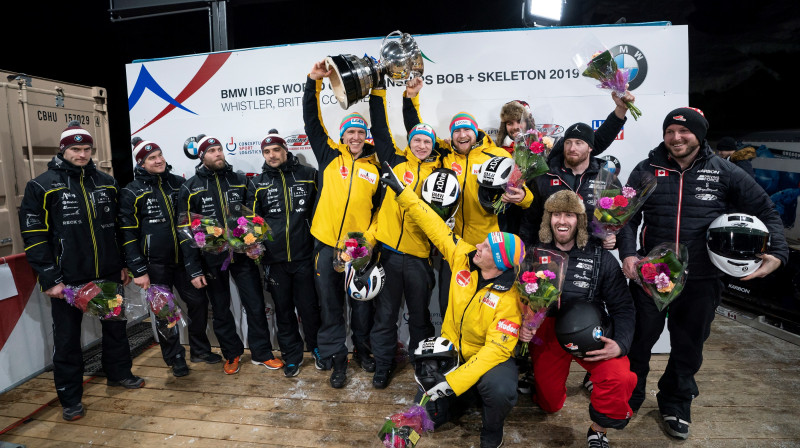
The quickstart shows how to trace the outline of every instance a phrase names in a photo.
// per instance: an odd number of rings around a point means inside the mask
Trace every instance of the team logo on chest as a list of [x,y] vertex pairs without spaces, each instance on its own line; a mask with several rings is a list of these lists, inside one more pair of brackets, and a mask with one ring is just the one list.
[[552,179],[551,182],[551,186],[557,186],[561,185],[561,181],[558,179]]
[[458,164],[459,163],[454,162],[451,164],[451,168],[456,174],[457,175],[461,175],[463,171],[462,167]]
[[404,175],[403,179],[406,184],[411,184],[414,180],[414,174],[410,171],[406,171]]
[[344,180],[345,179],[346,179],[349,173],[349,171],[346,166],[342,166],[339,170],[340,173]]
[[463,271],[459,271],[456,275],[456,281],[458,285],[463,287],[468,286],[471,280],[471,274],[470,272],[466,270],[461,270]]

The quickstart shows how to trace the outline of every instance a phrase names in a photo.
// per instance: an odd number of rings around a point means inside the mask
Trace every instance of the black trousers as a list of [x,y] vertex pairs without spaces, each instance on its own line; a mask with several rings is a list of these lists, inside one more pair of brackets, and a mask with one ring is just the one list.
[[261,275],[257,265],[245,255],[236,253],[226,271],[217,267],[203,266],[208,285],[205,289],[212,307],[213,317],[213,327],[225,359],[230,360],[242,354],[244,350],[243,344],[237,332],[234,317],[230,309],[231,298],[230,285],[231,275],[237,288],[246,316],[248,328],[247,337],[252,359],[256,361],[266,361],[274,358],[268,326]]
[[452,273],[450,266],[445,259],[441,257],[439,266],[438,291],[438,296],[440,315],[442,320],[444,320],[449,299],[449,290]]
[[299,364],[303,357],[303,340],[299,332],[298,314],[302,324],[307,348],[310,351],[317,347],[317,336],[320,326],[320,309],[314,284],[314,272],[313,259],[306,260],[274,263],[267,266],[267,285],[275,306],[276,320],[278,332],[278,340],[283,360],[288,364]]
[[[445,397],[426,404],[427,411],[437,428],[447,422],[457,420],[471,405],[479,400],[483,403],[481,411],[482,417],[481,446],[497,446],[502,439],[505,419],[517,402],[517,391],[518,371],[514,359],[510,358],[491,369],[479,379],[475,385],[460,396]],[[418,391],[414,402],[418,403],[422,397],[422,391]]]
[[[54,354],[53,352],[54,380],[58,397],[64,407],[74,406],[82,401],[84,365],[81,343],[81,326],[83,314],[79,309],[70,305],[63,299],[51,298],[51,312],[53,320]],[[132,360],[126,329],[127,321],[101,321],[102,333],[102,350],[101,361],[104,372],[109,380],[118,381],[131,377]]]
[[[191,354],[197,356],[211,352],[211,345],[206,333],[209,300],[206,294],[201,290],[196,289],[191,283],[182,265],[171,264],[167,265],[151,263],[148,267],[148,274],[150,278],[151,284],[157,284],[176,289],[181,299],[186,305],[184,311],[188,321],[188,329],[189,343]],[[159,342],[163,357],[167,365],[171,365],[176,355],[185,356],[185,349],[180,343],[180,336],[177,331],[168,337],[159,336]]]
[[[315,285],[320,306],[321,324],[318,334],[318,345],[322,359],[328,359],[335,355],[346,355],[348,351],[346,344],[347,328],[344,316],[345,304],[344,274],[337,272],[333,269],[333,247],[317,241],[314,255]],[[358,301],[348,297],[348,304],[350,308],[350,328],[352,332],[353,346],[361,353],[370,353],[369,337],[374,317],[374,301]]]
[[435,334],[435,329],[431,321],[429,309],[430,299],[435,280],[432,268],[429,260],[384,249],[381,254],[381,264],[386,274],[386,281],[383,289],[379,296],[375,298],[375,320],[370,336],[370,340],[378,369],[389,369],[394,359],[398,338],[398,316],[404,296],[408,310],[408,324],[410,337],[409,352],[413,353],[420,341]]
[[645,388],[652,348],[659,338],[663,330],[666,317],[670,337],[671,351],[665,371],[658,383],[659,390],[657,397],[659,408],[662,414],[669,414],[691,422],[690,412],[692,399],[700,394],[694,376],[702,366],[704,341],[709,337],[716,307],[720,304],[722,284],[718,278],[693,280],[689,278],[680,296],[660,313],[651,297],[646,295],[640,286],[631,281],[630,286],[636,309],[636,321],[634,337],[628,356],[632,371],[638,376],[638,382],[629,403],[634,411],[638,410],[645,399]]

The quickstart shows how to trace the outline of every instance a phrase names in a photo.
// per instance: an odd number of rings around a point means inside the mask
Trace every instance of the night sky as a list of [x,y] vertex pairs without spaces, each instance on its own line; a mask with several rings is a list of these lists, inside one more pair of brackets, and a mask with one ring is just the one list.
[[[797,123],[800,41],[800,1],[753,2],[708,0],[699,2],[642,0],[638,1],[572,0],[566,7],[563,25],[611,24],[624,17],[627,23],[669,21],[676,25],[689,25],[690,59],[690,104],[704,110],[711,124],[708,138],[713,141],[727,134],[738,138],[750,132],[800,128]],[[115,174],[122,186],[131,179],[130,154],[130,128],[128,119],[125,65],[135,60],[210,52],[207,12],[196,12],[112,23],[107,0],[67,2],[8,2],[3,9],[4,20],[21,26],[24,31],[5,31],[0,69],[79,84],[106,87],[109,97],[109,119],[115,158]],[[396,2],[378,1],[327,2],[231,0],[228,6],[229,48],[236,49],[294,43],[383,36],[396,29],[418,34],[522,28],[521,0]]]

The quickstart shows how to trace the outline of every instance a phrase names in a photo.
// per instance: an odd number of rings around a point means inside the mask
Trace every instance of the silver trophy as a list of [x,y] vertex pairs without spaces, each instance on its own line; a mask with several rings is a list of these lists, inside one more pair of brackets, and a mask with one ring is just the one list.
[[[347,109],[354,103],[368,95],[370,91],[385,75],[397,80],[405,80],[422,75],[424,70],[422,54],[416,42],[410,34],[394,31],[383,39],[380,50],[380,61],[376,62],[370,57],[359,58],[350,54],[344,54],[336,56],[330,56],[325,59],[327,69],[332,71],[330,78],[332,89],[338,102],[343,109]],[[386,40],[397,35],[399,39]]]

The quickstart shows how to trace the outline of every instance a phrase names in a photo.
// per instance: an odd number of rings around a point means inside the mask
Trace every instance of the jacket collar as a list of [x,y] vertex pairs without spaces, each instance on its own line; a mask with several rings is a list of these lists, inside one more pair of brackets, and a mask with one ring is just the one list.
[[172,167],[168,163],[164,172],[160,174],[154,174],[149,172],[141,166],[137,164],[134,169],[134,178],[145,183],[153,184],[157,183],[158,179],[161,178],[163,182],[169,178]]
[[82,175],[90,175],[96,172],[96,166],[91,158],[87,165],[83,167],[79,167],[69,162],[63,158],[62,154],[58,153],[48,164],[48,169],[59,171],[74,177],[79,177]]
[[481,275],[481,269],[474,263],[473,258],[476,252],[477,251],[471,251],[468,255],[470,270],[478,272],[478,289],[480,289],[488,283],[492,283],[491,289],[499,291],[508,291],[513,287],[517,277],[516,269],[507,269],[495,278],[484,280]]
[[[681,170],[680,166],[670,155],[663,140],[659,145],[650,152],[648,157],[651,164],[675,169],[679,171]],[[711,157],[714,153],[706,139],[700,144],[700,148],[696,157],[695,161],[705,160]]]
[[219,170],[213,171],[207,168],[202,162],[196,166],[196,174],[201,177],[206,178],[210,178],[216,175],[223,176],[233,171],[231,165],[226,162],[225,166]]
[[270,174],[272,176],[277,176],[279,173],[279,171],[288,172],[296,171],[300,164],[298,158],[294,156],[292,152],[287,152],[287,158],[285,162],[276,168],[274,168],[269,165],[265,161],[262,166],[262,172]]

